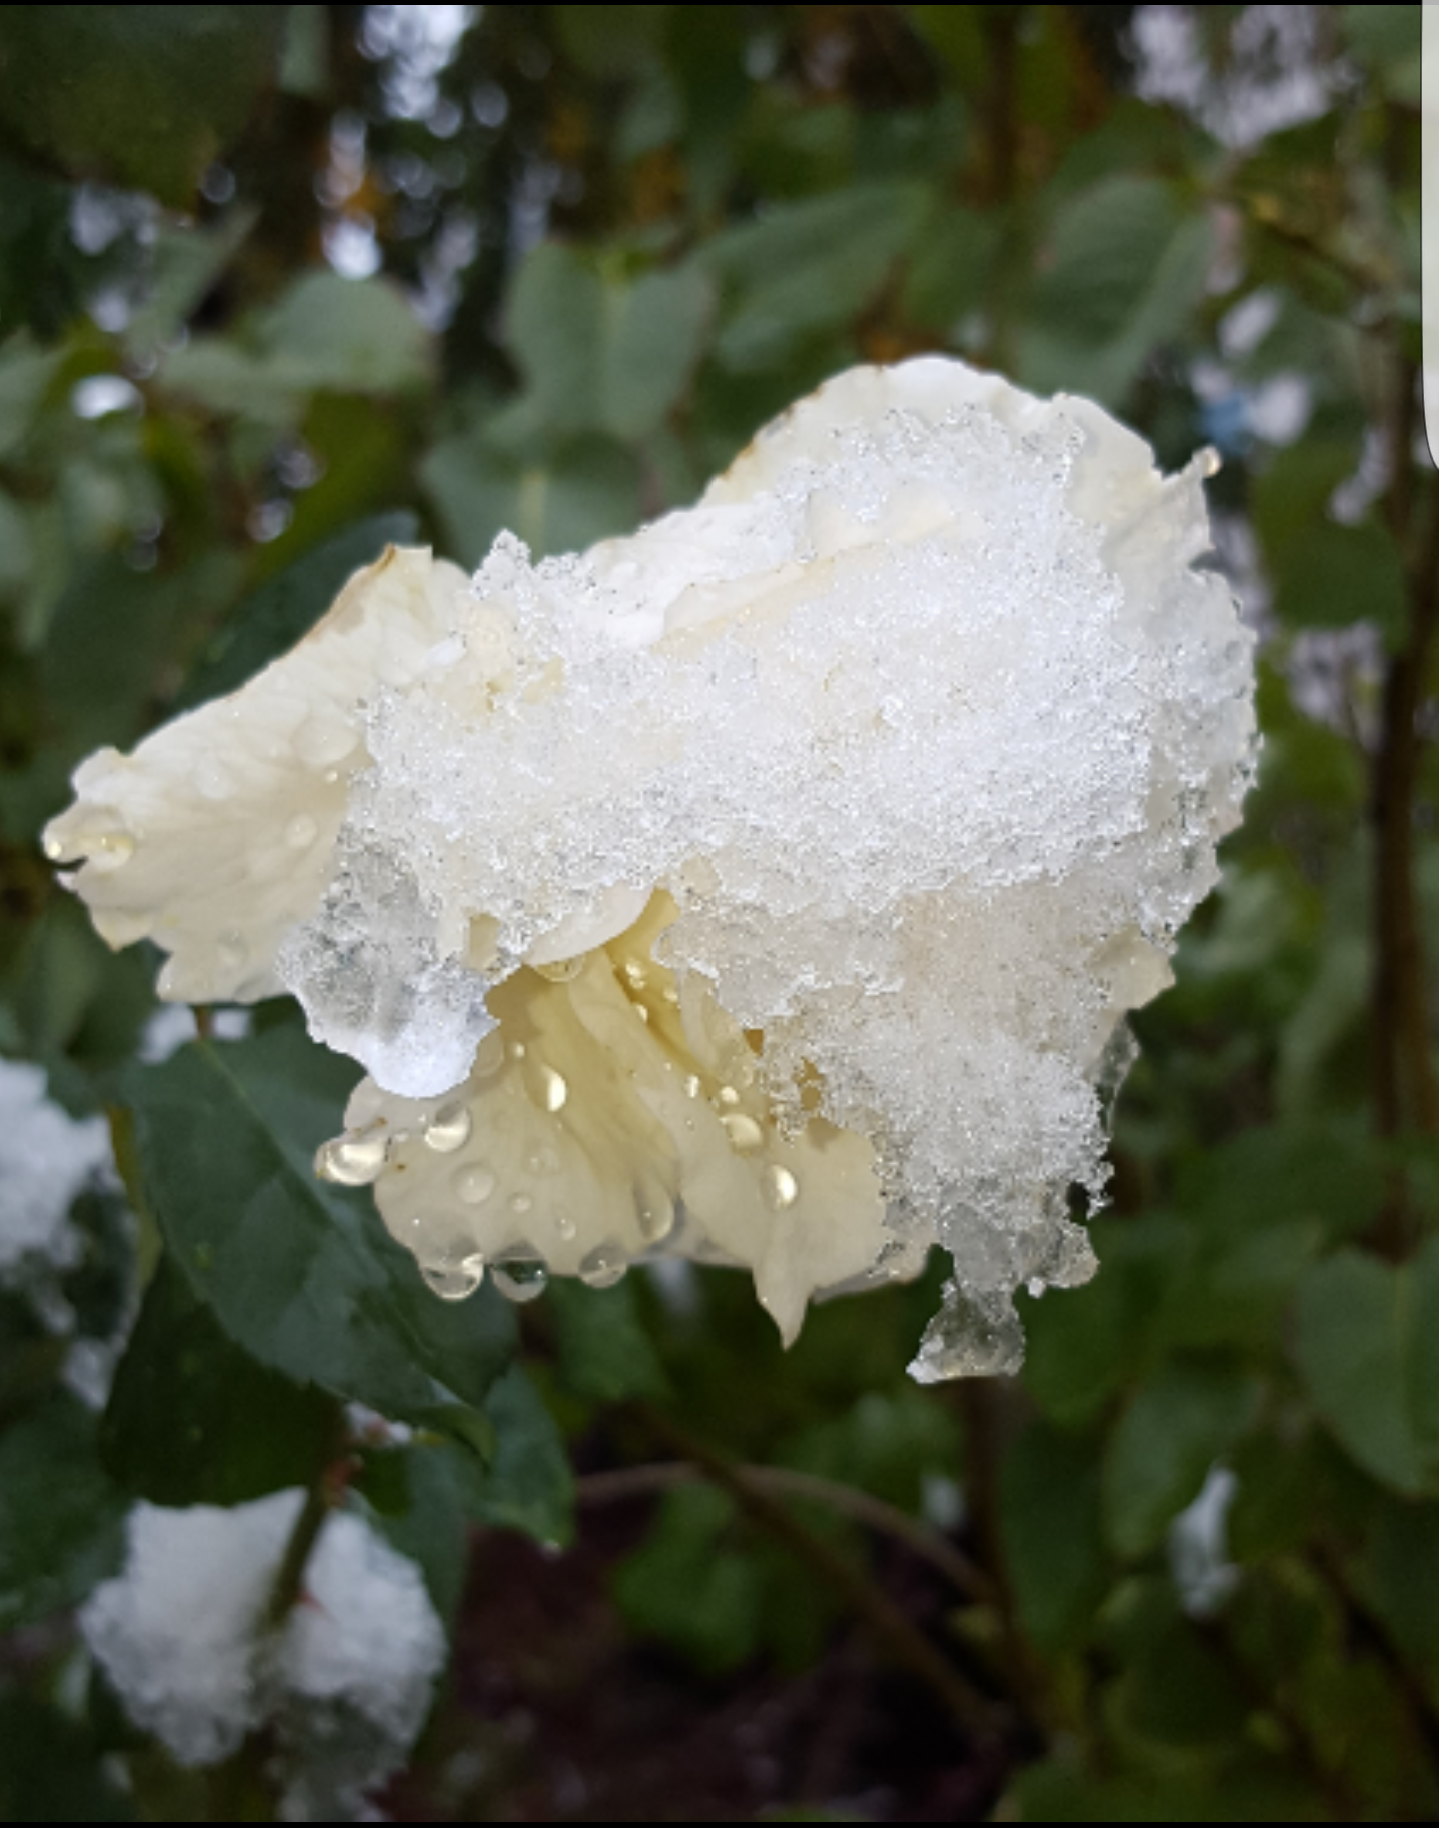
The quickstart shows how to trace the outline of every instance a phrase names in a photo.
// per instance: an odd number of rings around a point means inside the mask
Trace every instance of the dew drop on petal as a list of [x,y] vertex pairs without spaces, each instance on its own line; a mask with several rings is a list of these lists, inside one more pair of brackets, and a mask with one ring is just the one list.
[[560,1238],[565,1241],[572,1241],[577,1236],[577,1227],[574,1220],[564,1213],[560,1212],[555,1215],[555,1229]]
[[756,1120],[741,1112],[733,1112],[723,1116],[720,1120],[729,1137],[732,1146],[740,1153],[751,1153],[763,1146],[764,1136],[762,1128]]
[[351,1186],[369,1185],[379,1177],[386,1163],[389,1145],[387,1136],[377,1131],[365,1135],[345,1136],[325,1143],[316,1155],[315,1170],[319,1178],[342,1185]]
[[67,847],[63,841],[56,836],[50,835],[44,838],[43,843],[44,854],[51,862],[60,862],[66,855]]
[[223,801],[232,795],[234,785],[231,774],[217,758],[208,755],[200,758],[195,767],[193,777],[196,788],[202,797],[213,802]]
[[232,930],[221,935],[217,948],[220,964],[227,972],[236,972],[242,970],[248,961],[250,951],[242,935]]
[[776,1211],[784,1210],[794,1204],[799,1194],[799,1184],[794,1175],[786,1168],[776,1163],[770,1163],[764,1170],[761,1179],[762,1192],[767,1204]]
[[740,1103],[740,1093],[733,1087],[729,1085],[723,1085],[717,1095],[718,1101],[721,1105],[732,1108]]
[[481,1163],[459,1169],[454,1178],[455,1191],[462,1202],[472,1206],[481,1205],[491,1197],[497,1184],[495,1174]]
[[296,752],[305,764],[316,769],[329,769],[350,755],[358,743],[358,734],[348,723],[337,717],[315,716],[308,717],[295,733],[293,741]]
[[483,1280],[485,1263],[482,1254],[474,1253],[452,1267],[448,1265],[429,1265],[421,1267],[421,1274],[428,1287],[441,1298],[450,1301],[463,1300],[476,1292]]
[[579,1278],[592,1288],[601,1289],[613,1286],[623,1278],[629,1264],[621,1246],[607,1242],[595,1248],[582,1259],[579,1268]]
[[700,1079],[695,1075],[687,1075],[683,1082],[683,1088],[686,1096],[692,1099],[697,1099],[700,1095],[702,1088]]
[[492,1263],[491,1272],[495,1286],[504,1297],[514,1303],[523,1304],[535,1299],[544,1292],[549,1280],[547,1267],[542,1257],[511,1251]]
[[558,1172],[561,1165],[558,1152],[548,1145],[542,1145],[531,1152],[527,1159],[527,1166],[532,1173],[540,1177],[549,1177]]
[[563,1076],[553,1068],[537,1062],[534,1072],[533,1090],[537,1101],[545,1111],[554,1114],[564,1107],[568,1097],[568,1085]]
[[288,847],[295,850],[307,849],[314,841],[318,833],[318,827],[314,818],[307,814],[296,814],[288,823],[285,830],[285,841]]
[[92,868],[103,874],[118,870],[126,864],[135,853],[136,845],[133,836],[122,830],[105,833],[85,841],[89,853],[88,860]]
[[472,1069],[472,1077],[485,1078],[493,1076],[503,1066],[506,1052],[504,1042],[498,1029],[494,1029],[484,1036],[477,1049]]
[[529,1195],[522,1193],[515,1193],[509,1201],[510,1210],[517,1215],[522,1216],[528,1213],[532,1209],[533,1201]]
[[636,1214],[641,1234],[648,1244],[658,1244],[673,1230],[675,1216],[672,1202],[661,1189],[656,1188],[636,1194]]
[[462,1147],[469,1139],[472,1129],[471,1111],[463,1104],[457,1103],[445,1107],[430,1118],[424,1129],[424,1139],[428,1147],[436,1153],[450,1153]]
[[553,983],[566,983],[574,981],[580,974],[584,966],[584,956],[579,956],[537,965],[532,968],[542,977]]

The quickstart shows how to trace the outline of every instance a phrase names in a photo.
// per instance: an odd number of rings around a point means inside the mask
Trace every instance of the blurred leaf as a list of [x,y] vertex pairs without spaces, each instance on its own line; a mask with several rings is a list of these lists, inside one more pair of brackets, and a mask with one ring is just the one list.
[[916,242],[928,214],[926,189],[914,183],[857,184],[815,199],[777,204],[761,220],[725,230],[704,244],[700,260],[718,279],[726,298],[717,350],[724,365],[741,371],[772,366],[787,359],[799,339],[814,332],[851,324],[878,293],[902,252]]
[[365,1457],[353,1487],[370,1507],[370,1520],[395,1549],[420,1566],[433,1604],[446,1627],[452,1629],[463,1594],[469,1547],[466,1495],[476,1475],[464,1451],[441,1440],[421,1440],[410,1446],[384,1449]]
[[561,432],[607,431],[624,440],[639,438],[659,425],[679,396],[697,358],[711,310],[711,288],[702,272],[695,266],[651,272],[632,282],[603,275],[568,247],[548,242],[535,249],[518,273],[509,305],[510,340],[527,376],[533,406],[545,426]]
[[418,528],[415,516],[406,510],[374,517],[349,529],[310,553],[243,599],[229,615],[192,670],[172,709],[179,712],[237,690],[271,661],[288,652],[320,619],[353,573],[378,559],[388,544],[415,544]]
[[556,5],[554,12],[558,37],[567,54],[588,74],[602,79],[632,76],[638,67],[653,54],[667,26],[671,7],[664,5],[585,5]]
[[557,1277],[548,1290],[547,1301],[556,1332],[561,1373],[570,1390],[595,1402],[610,1403],[643,1396],[664,1396],[668,1382],[641,1318],[630,1278],[606,1290],[592,1289],[579,1282]]
[[1188,1621],[1175,1620],[1166,1631],[1151,1641],[1126,1668],[1113,1699],[1127,1730],[1165,1747],[1188,1751],[1220,1747],[1240,1737],[1249,1710],[1221,1659]]
[[171,205],[187,206],[200,175],[242,127],[258,97],[274,79],[286,7],[186,6],[41,6],[7,9],[0,32],[0,129],[13,142],[77,177],[92,177],[152,192]]
[[134,1807],[104,1763],[101,1750],[82,1725],[37,1698],[18,1692],[0,1693],[0,1820],[11,1822],[129,1822],[135,1819]]
[[293,1486],[310,1486],[340,1445],[339,1410],[333,1398],[256,1363],[223,1332],[212,1311],[196,1299],[167,1258],[153,1276],[115,1378],[101,1430],[101,1454],[109,1474],[135,1495],[161,1505],[233,1505]]
[[707,1485],[683,1486],[665,1495],[655,1524],[643,1546],[620,1564],[615,1577],[615,1594],[632,1628],[671,1644],[703,1671],[717,1673],[737,1668],[755,1653],[760,1639],[762,1584],[760,1570],[750,1555],[723,1545],[723,1539],[737,1518],[734,1502],[727,1494]]
[[1374,522],[1350,527],[1325,520],[1286,546],[1276,574],[1275,613],[1286,628],[1338,628],[1366,619],[1376,625],[1392,650],[1401,643],[1408,620],[1408,595],[1402,559],[1391,533]]
[[1060,1652],[1078,1647],[1104,1595],[1110,1575],[1101,1526],[1099,1461],[1096,1443],[1034,1423],[1015,1439],[1006,1453],[1000,1477],[1000,1522],[1006,1564],[1013,1584],[1020,1622],[1026,1634],[1046,1653]]
[[0,460],[12,460],[21,449],[64,360],[63,350],[37,348],[28,335],[22,332],[0,343]]
[[1183,1768],[1120,1776],[1092,1774],[1079,1766],[1072,1753],[1064,1752],[1027,1768],[1015,1781],[1013,1794],[1023,1821],[1064,1823],[1079,1822],[1295,1822],[1332,1820],[1322,1796],[1310,1792],[1283,1762],[1254,1759],[1237,1770],[1232,1765],[1218,1777],[1204,1769]]
[[1108,1443],[1103,1472],[1103,1504],[1106,1535],[1118,1554],[1135,1557],[1157,1546],[1175,1516],[1197,1496],[1213,1463],[1251,1425],[1261,1394],[1255,1381],[1222,1364],[1177,1361],[1167,1363],[1135,1394]]
[[55,1394],[46,1405],[0,1434],[0,1629],[13,1629],[76,1603],[120,1566],[126,1501],[103,1473],[96,1455],[96,1418],[69,1394]]
[[1439,1672],[1439,1505],[1402,1502],[1389,1498],[1384,1501],[1365,1549],[1364,1583],[1396,1644],[1407,1658],[1432,1676]]
[[947,207],[931,217],[907,265],[902,295],[903,312],[914,323],[952,334],[968,313],[975,310],[983,303],[1000,240],[999,227],[995,219],[967,209]]
[[1159,179],[1125,174],[1105,178],[1078,197],[1064,200],[1052,230],[1048,261],[1032,291],[1028,325],[1020,343],[1020,379],[1035,390],[1083,392],[1113,406],[1121,401],[1153,348],[1181,333],[1204,295],[1212,257],[1213,231],[1206,215],[1186,212],[1174,191]]
[[258,210],[241,207],[233,209],[212,229],[202,229],[187,219],[163,222],[157,230],[150,252],[147,294],[144,302],[125,326],[125,346],[141,364],[154,360],[188,321],[257,223]]
[[421,464],[421,475],[447,537],[449,553],[468,569],[480,565],[497,533],[508,529],[525,541],[535,559],[581,549],[602,538],[631,530],[639,517],[638,477],[632,460],[612,441],[583,437],[561,447],[552,457],[521,461],[473,433],[439,442]]
[[[955,1415],[910,1384],[891,1390],[867,1390],[846,1408],[835,1413],[833,1401],[826,1403],[823,1419],[784,1442],[780,1457],[787,1465],[863,1489],[915,1515],[923,1508],[927,1487],[934,1478],[958,1482],[962,1467],[962,1439]],[[842,1337],[835,1342],[844,1349]]]
[[323,389],[370,394],[393,394],[421,384],[430,376],[431,338],[399,288],[386,279],[352,280],[322,269],[298,277],[280,301],[258,320],[254,334],[274,373],[309,391]]
[[1277,452],[1252,483],[1252,515],[1256,532],[1270,564],[1276,564],[1290,542],[1302,535],[1309,537],[1324,515],[1334,490],[1357,470],[1360,453],[1354,444],[1336,439],[1306,437]]
[[1349,1249],[1310,1269],[1299,1290],[1294,1356],[1319,1414],[1356,1461],[1385,1484],[1407,1495],[1439,1490],[1439,1238],[1429,1242],[1412,1264],[1396,1267]]
[[313,1383],[393,1417],[445,1427],[445,1409],[457,1402],[479,1408],[509,1360],[514,1324],[506,1304],[488,1288],[460,1308],[433,1298],[410,1258],[384,1231],[368,1192],[352,1193],[315,1177],[314,1150],[337,1126],[355,1069],[286,1025],[240,1043],[191,1043],[160,1066],[134,1069],[128,1082],[146,1191],[175,1259],[229,1334],[253,1357],[300,1383]]

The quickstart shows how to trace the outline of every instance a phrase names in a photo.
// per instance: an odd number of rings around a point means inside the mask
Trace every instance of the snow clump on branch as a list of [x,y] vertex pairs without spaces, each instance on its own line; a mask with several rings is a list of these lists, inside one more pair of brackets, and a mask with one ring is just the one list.
[[373,1187],[381,1212],[441,1296],[463,1297],[489,1272],[517,1300],[557,1272],[604,1285],[634,1261],[668,1254],[746,1266],[787,1340],[814,1295],[914,1274],[935,1242],[952,1254],[955,1274],[912,1368],[919,1379],[1015,1369],[1022,1349],[1012,1290],[1085,1281],[1095,1264],[1070,1195],[1100,1202],[1105,1181],[1103,1100],[1128,1061],[1124,1015],[1165,988],[1176,930],[1217,879],[1215,844],[1237,822],[1255,751],[1252,644],[1222,578],[1194,565],[1209,549],[1204,456],[1165,479],[1145,443],[1086,400],[1041,400],[952,360],[928,359],[844,373],[768,427],[695,506],[577,556],[539,562],[503,534],[472,581],[424,551],[393,551],[353,580],[309,637],[238,693],[164,727],[129,757],[102,751],[76,773],[76,804],[46,834],[112,944],[149,936],[169,952],[162,993],[191,1001],[296,994],[317,1037],[368,1067],[321,1172]]

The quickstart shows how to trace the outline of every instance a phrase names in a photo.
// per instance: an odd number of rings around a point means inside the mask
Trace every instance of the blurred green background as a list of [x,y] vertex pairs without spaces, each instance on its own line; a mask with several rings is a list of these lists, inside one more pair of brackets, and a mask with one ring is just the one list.
[[[404,1820],[1434,1820],[1439,1806],[1439,1096],[1433,1050],[1439,502],[1419,411],[1419,6],[205,6],[0,8],[0,1051],[44,1068],[56,1104],[110,1117],[124,1191],[100,1178],[74,1204],[70,1262],[10,1265],[0,1307],[0,1819],[273,1820],[263,1743],[209,1772],[184,1772],[131,1724],[78,1645],[72,1608],[120,1563],[130,1502],[234,1504],[294,1484],[359,1509],[421,1565],[454,1647],[429,1727],[382,1807]],[[1134,1021],[1142,1052],[1115,1108],[1113,1205],[1092,1224],[1102,1272],[1086,1289],[1020,1301],[1031,1346],[1021,1379],[920,1391],[903,1372],[940,1281],[822,1307],[786,1356],[742,1278],[716,1270],[551,1292],[519,1316],[491,1296],[442,1311],[376,1224],[366,1199],[290,1177],[260,1217],[254,1191],[329,1133],[351,1075],[274,1007],[245,1039],[225,1011],[168,1064],[146,948],[110,955],[37,848],[77,761],[239,681],[293,641],[386,540],[423,541],[472,566],[502,527],[558,553],[688,501],[771,414],[848,364],[951,351],[1036,390],[1088,393],[1144,432],[1168,468],[1213,443],[1216,552],[1260,637],[1261,775],[1216,892],[1183,937],[1176,987]],[[242,1228],[256,1269],[241,1288],[207,1274],[214,1242]],[[292,1325],[296,1255],[334,1296],[321,1326]],[[414,1428],[408,1437],[356,1419],[353,1401]],[[10,1120],[0,1176],[27,1142]]]

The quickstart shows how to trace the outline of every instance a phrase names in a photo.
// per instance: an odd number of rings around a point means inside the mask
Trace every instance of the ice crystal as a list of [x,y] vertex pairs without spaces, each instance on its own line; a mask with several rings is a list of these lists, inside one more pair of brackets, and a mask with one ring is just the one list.
[[283,982],[301,999],[314,1033],[370,1068],[321,1172],[374,1187],[381,1211],[441,1295],[463,1297],[487,1272],[519,1299],[555,1271],[604,1284],[638,1258],[669,1254],[746,1264],[787,1338],[815,1292],[913,1273],[935,1241],[953,1256],[951,1291],[912,1368],[920,1379],[1013,1368],[1021,1347],[1008,1299],[1015,1286],[1078,1283],[1094,1266],[1070,1196],[1103,1197],[1104,1108],[1123,1057],[1123,1015],[1166,986],[1175,931],[1216,880],[1215,843],[1236,821],[1254,750],[1251,643],[1222,580],[1193,564],[1209,547],[1200,460],[1165,480],[1142,442],[1084,400],[1041,401],[952,361],[931,359],[844,374],[768,428],[696,506],[579,556],[539,562],[503,535],[467,590],[425,554],[395,553],[355,582],[309,640],[238,695],[158,733],[128,761],[107,752],[77,774],[78,803],[48,834],[112,941],[149,933],[172,951],[169,993],[254,996]]
[[0,1132],[5,1138],[0,1174],[0,1280],[9,1280],[37,1268],[65,1269],[73,1266],[80,1254],[80,1239],[67,1220],[71,1205],[86,1183],[111,1169],[109,1130],[102,1116],[75,1120],[48,1098],[46,1072],[39,1066],[0,1060]]

